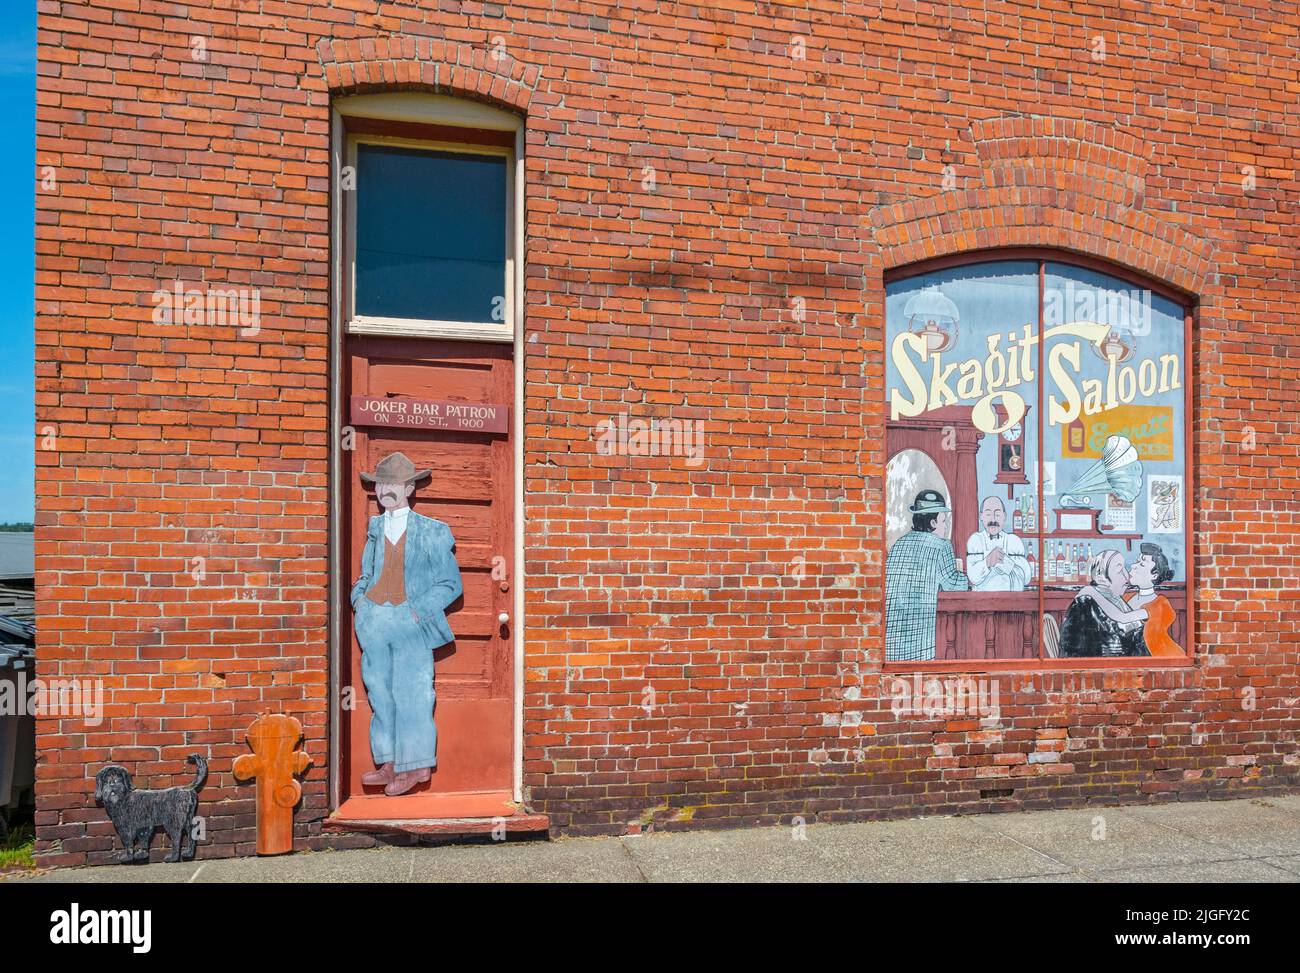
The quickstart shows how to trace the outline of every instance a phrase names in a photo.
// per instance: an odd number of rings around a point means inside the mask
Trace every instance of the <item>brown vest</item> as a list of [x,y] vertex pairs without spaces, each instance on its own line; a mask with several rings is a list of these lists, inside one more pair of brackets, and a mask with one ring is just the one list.
[[404,576],[404,550],[408,533],[404,532],[395,545],[384,536],[385,551],[382,570],[378,579],[366,594],[367,598],[377,604],[390,603],[394,605],[402,605],[406,600]]

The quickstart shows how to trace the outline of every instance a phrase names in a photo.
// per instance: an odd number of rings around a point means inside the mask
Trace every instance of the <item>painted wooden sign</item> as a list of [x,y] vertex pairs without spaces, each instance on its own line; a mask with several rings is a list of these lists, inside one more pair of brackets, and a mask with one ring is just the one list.
[[392,398],[361,395],[353,395],[350,400],[351,424],[355,425],[418,428],[458,431],[504,433],[508,431],[509,411],[507,406],[487,403],[479,404],[407,398]]

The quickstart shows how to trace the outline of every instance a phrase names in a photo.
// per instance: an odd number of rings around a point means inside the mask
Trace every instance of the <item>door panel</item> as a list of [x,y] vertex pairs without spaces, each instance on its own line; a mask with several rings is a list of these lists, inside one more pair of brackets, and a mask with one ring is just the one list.
[[[342,673],[355,692],[356,708],[342,714],[344,799],[363,798],[376,817],[393,817],[413,795],[511,789],[514,714],[511,627],[499,625],[498,615],[510,612],[513,545],[513,458],[510,434],[356,425],[353,449],[342,454],[347,530],[344,554],[349,585],[358,577],[368,521],[381,510],[358,473],[373,470],[382,456],[401,449],[419,469],[432,469],[432,478],[418,484],[410,505],[415,512],[444,521],[453,531],[464,593],[446,612],[455,640],[435,651],[435,720],[438,731],[438,762],[430,783],[396,799],[384,797],[380,788],[362,789],[360,775],[373,768],[368,737],[371,714],[360,672],[360,654],[345,589]],[[435,340],[348,337],[346,348],[345,423],[350,419],[349,403],[351,395],[513,406],[513,352],[508,346]]]

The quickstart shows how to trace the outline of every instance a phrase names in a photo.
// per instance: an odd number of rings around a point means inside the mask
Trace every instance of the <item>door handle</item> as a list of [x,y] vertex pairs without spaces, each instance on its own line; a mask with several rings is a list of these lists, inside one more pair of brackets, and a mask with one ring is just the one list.
[[498,617],[498,621],[499,625],[504,626],[509,625],[509,614],[506,612],[501,612]]

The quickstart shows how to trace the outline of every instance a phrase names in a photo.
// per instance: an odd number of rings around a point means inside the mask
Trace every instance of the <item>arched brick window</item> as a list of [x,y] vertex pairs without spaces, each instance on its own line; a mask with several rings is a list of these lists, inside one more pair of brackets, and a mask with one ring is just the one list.
[[522,252],[520,184],[522,117],[489,105],[417,91],[343,97],[334,102],[341,131],[336,141],[342,221],[340,296],[347,332],[356,334],[432,336],[506,342],[513,340],[517,327]]
[[1028,658],[1046,665],[1179,665],[1191,661],[1190,363],[1191,298],[1117,267],[1069,254],[1035,250],[1000,250],[900,267],[886,277],[886,440],[885,567],[887,663],[970,667],[1022,665]]

